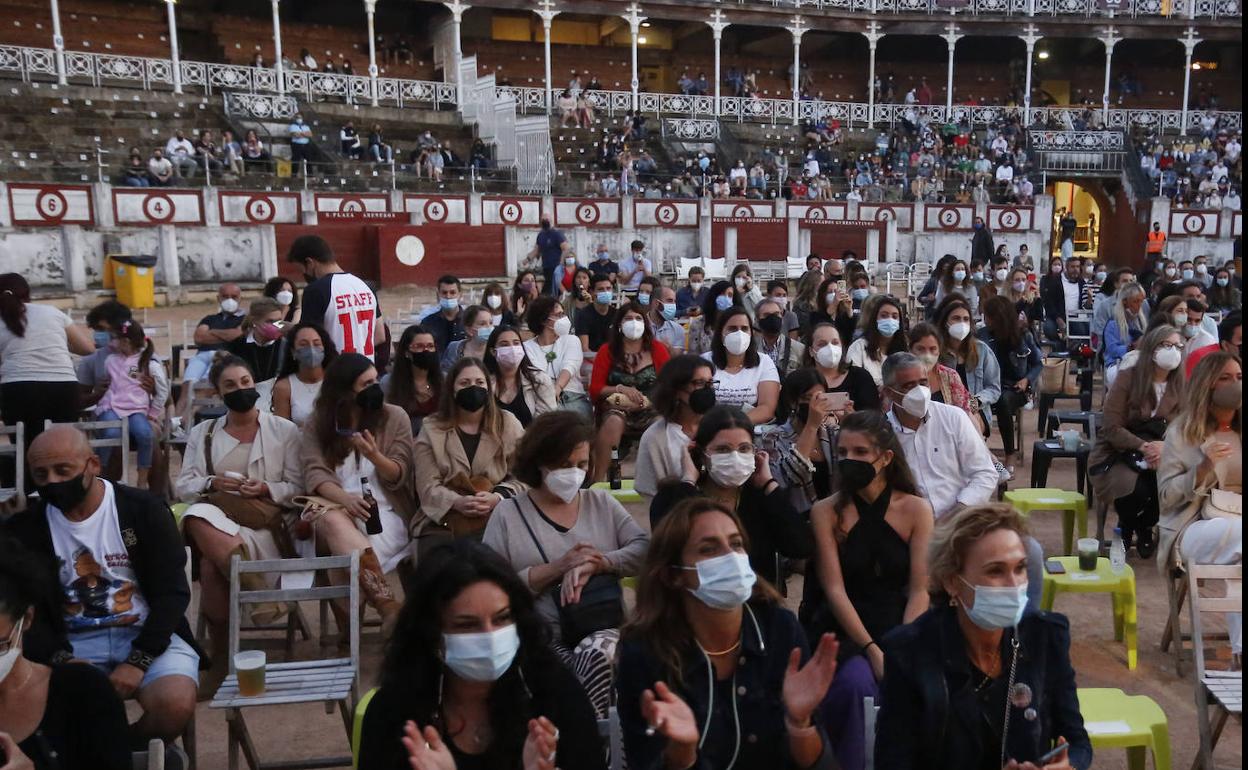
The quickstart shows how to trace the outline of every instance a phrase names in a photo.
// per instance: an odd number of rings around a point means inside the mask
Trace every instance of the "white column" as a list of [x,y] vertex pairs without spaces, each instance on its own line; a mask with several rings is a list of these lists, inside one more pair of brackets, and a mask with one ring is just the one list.
[[1103,96],[1103,123],[1108,127],[1109,120],[1110,90],[1112,57],[1114,46],[1123,39],[1116,34],[1116,28],[1111,25],[1106,27],[1104,36],[1099,38],[1104,45],[1106,57],[1105,66]]
[[273,69],[275,73],[277,93],[284,96],[285,90],[282,45],[280,26],[280,13],[279,8],[280,0],[271,0],[272,12],[273,34],[275,56]]
[[711,15],[708,24],[712,30],[714,47],[714,95],[715,103],[714,112],[717,116],[721,114],[721,85],[722,81],[721,64],[721,46],[723,30],[730,24],[721,10],[717,8]]
[[875,99],[874,82],[876,78],[876,55],[878,42],[885,34],[879,31],[880,27],[879,23],[873,20],[868,23],[867,30],[864,34],[867,39],[869,48],[868,97],[867,127],[871,129],[875,124],[874,113]]
[[788,29],[793,39],[792,110],[792,125],[798,125],[799,121],[800,85],[800,54],[801,38],[808,30],[806,23],[799,14],[795,14]]
[[1026,45],[1026,64],[1025,89],[1023,98],[1024,114],[1024,128],[1032,123],[1030,111],[1035,45],[1042,37],[1038,32],[1038,28],[1033,24],[1029,23],[1024,29],[1025,34],[1020,36]]
[[463,54],[462,49],[462,15],[471,7],[458,0],[444,4],[452,12],[453,36],[452,64],[457,93],[457,104],[464,105],[463,91],[465,86],[461,71]]
[[554,0],[540,0],[539,7],[536,12],[542,20],[544,35],[545,81],[547,114],[553,114],[553,92],[551,46],[551,30],[554,17],[558,15],[560,11],[554,9]]
[[946,33],[941,36],[945,41],[947,45],[948,54],[946,100],[947,117],[951,113],[953,98],[954,59],[957,41],[964,35],[957,32],[957,27],[951,22],[946,28]]
[[60,21],[58,0],[50,0],[53,31],[53,44],[55,52],[55,63],[58,85],[67,85],[67,78],[64,54],[64,41]]
[[628,6],[627,13],[622,17],[629,23],[631,43],[631,77],[630,82],[632,111],[639,111],[639,85],[638,62],[638,47],[641,24],[648,18],[641,14],[641,7],[635,2]]
[[174,93],[182,94],[179,48],[176,23],[175,6],[176,0],[166,0],[170,47],[171,51],[172,81]]
[[1192,67],[1192,60],[1195,48],[1202,40],[1196,36],[1194,28],[1188,27],[1183,38],[1179,40],[1185,47],[1184,81],[1180,130],[1181,135],[1186,135],[1188,130],[1188,121],[1190,90],[1190,83]]
[[379,70],[376,61],[375,7],[378,0],[364,0],[367,24],[369,59],[368,73],[370,80],[370,101],[372,106],[378,106],[378,97],[377,78]]

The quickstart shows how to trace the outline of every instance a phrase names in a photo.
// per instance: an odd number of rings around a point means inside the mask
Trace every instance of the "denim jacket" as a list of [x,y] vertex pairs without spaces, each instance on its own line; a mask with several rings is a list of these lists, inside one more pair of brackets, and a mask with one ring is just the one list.
[[[651,653],[645,640],[628,636],[620,642],[616,681],[619,713],[624,736],[625,753],[631,770],[653,770],[664,767],[662,755],[667,740],[660,734],[646,736],[647,724],[641,713],[641,693],[662,680],[691,708],[702,741],[693,770],[709,770],[726,767],[736,753],[734,767],[743,770],[796,770],[790,754],[782,698],[783,679],[792,648],[799,647],[803,666],[810,656],[804,634],[792,612],[770,603],[752,602],[746,605],[741,628],[741,657],[731,681],[715,682],[710,660],[693,645],[682,654],[682,681],[677,681]],[[825,748],[810,770],[831,770],[837,766],[818,714],[813,718]]]

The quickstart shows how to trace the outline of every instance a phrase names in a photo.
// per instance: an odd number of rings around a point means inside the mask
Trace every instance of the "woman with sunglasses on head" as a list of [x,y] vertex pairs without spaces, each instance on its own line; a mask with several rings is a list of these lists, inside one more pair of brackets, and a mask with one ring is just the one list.
[[347,554],[361,549],[360,580],[362,597],[379,611],[388,630],[400,608],[383,575],[396,569],[409,551],[408,521],[415,515],[412,488],[415,471],[410,419],[404,409],[387,403],[372,362],[361,354],[343,353],[328,367],[308,430],[303,431],[301,453],[306,493],[324,498],[328,505],[305,509],[304,521],[312,520],[317,545],[326,547],[333,554]]
[[861,770],[865,764],[862,698],[879,698],[878,682],[884,676],[884,656],[878,642],[887,632],[918,617],[928,609],[927,576],[927,551],[934,524],[932,508],[919,494],[898,439],[882,412],[873,411],[853,413],[842,420],[836,439],[836,467],[837,493],[816,503],[810,514],[817,552],[814,571],[808,568],[807,577],[817,588],[803,597],[802,618],[811,639],[831,631],[841,642],[838,672],[824,702],[825,724],[832,738],[842,770]]
[[1070,663],[1070,628],[1064,615],[1027,609],[1028,574],[1025,519],[1008,504],[987,504],[962,509],[944,516],[933,532],[929,561],[931,608],[910,623],[894,628],[879,641],[884,650],[884,672],[875,741],[876,767],[917,770],[933,767],[1004,770],[1087,770],[1092,764],[1092,749],[1079,708],[1075,672]]
[[714,382],[717,403],[740,407],[752,422],[761,425],[774,419],[779,396],[780,380],[775,364],[769,356],[761,354],[755,341],[753,326],[749,313],[742,308],[734,308],[720,314],[716,326],[716,332],[710,351],[701,355],[716,366]]
[[0,535],[0,625],[0,757],[6,770],[46,770],[86,768],[93,770],[128,770],[132,767],[126,711],[107,676],[92,665],[69,662],[51,665],[35,662],[26,647],[35,647],[37,632],[31,631],[36,612],[62,612],[64,599],[50,565],[38,559],[17,540]]
[[555,770],[605,770],[605,754],[584,688],[550,648],[545,624],[535,605],[533,592],[498,554],[480,543],[462,539],[433,549],[418,565],[393,635],[389,639],[378,688],[363,718],[359,750],[359,770]]
[[723,767],[832,770],[836,765],[830,744],[815,714],[836,670],[837,641],[830,634],[820,639],[812,656],[794,614],[781,607],[779,594],[750,567],[751,537],[729,505],[714,499],[696,498],[681,503],[655,528],[640,576],[633,619],[623,628],[617,679],[618,707],[629,766],[643,768]]
[[524,488],[511,474],[512,460],[524,429],[515,416],[501,408],[495,398],[495,391],[484,362],[474,358],[463,358],[453,366],[444,381],[437,412],[425,420],[414,446],[415,484],[420,510],[412,527],[421,553],[437,544],[436,539],[480,534],[497,504]]
[[387,402],[403,408],[411,420],[413,436],[418,436],[424,419],[435,412],[438,407],[443,381],[443,377],[436,349],[436,342],[432,333],[421,325],[415,324],[405,328],[395,348],[395,356],[391,371],[382,378],[381,383]]
[[556,409],[555,392],[550,378],[529,360],[519,333],[515,328],[508,326],[498,326],[493,332],[488,342],[484,362],[493,382],[495,399],[499,407],[515,416],[523,427],[528,427],[534,417]]
[[532,336],[523,343],[527,357],[535,366],[542,367],[553,383],[556,401],[560,408],[576,412],[588,419],[592,418],[592,409],[581,378],[584,355],[583,349],[572,328],[572,320],[565,309],[553,297],[543,296],[532,302],[525,321]]
[[314,410],[315,401],[321,389],[325,370],[337,355],[337,350],[331,338],[320,326],[311,322],[302,322],[286,330],[287,356],[272,390],[272,413],[290,420],[302,428]]
[[864,302],[858,327],[862,334],[851,343],[845,353],[845,358],[852,364],[866,370],[879,388],[883,384],[882,373],[883,361],[891,354],[905,350],[905,337],[901,328],[902,307],[899,300],[887,295],[875,295]]
[[686,354],[673,357],[662,369],[651,392],[658,417],[641,436],[634,476],[634,488],[646,502],[652,500],[663,480],[681,475],[688,446],[693,440],[702,417],[716,404],[714,385],[714,365],[699,356]]
[[627,433],[638,437],[654,422],[656,415],[650,396],[659,374],[671,356],[664,345],[654,340],[651,328],[645,319],[645,309],[634,300],[621,306],[618,310],[606,344],[599,349],[594,360],[590,386],[590,397],[597,407],[598,423],[593,452],[592,480],[597,483],[605,478],[612,456]]
[[739,516],[751,540],[750,561],[757,572],[770,582],[779,585],[779,556],[802,560],[813,555],[810,526],[790,502],[788,493],[772,475],[767,453],[755,447],[752,424],[739,408],[719,404],[703,416],[691,445],[686,450],[679,476],[663,480],[650,506],[651,527],[657,526],[671,509],[687,498],[703,496],[719,501]]

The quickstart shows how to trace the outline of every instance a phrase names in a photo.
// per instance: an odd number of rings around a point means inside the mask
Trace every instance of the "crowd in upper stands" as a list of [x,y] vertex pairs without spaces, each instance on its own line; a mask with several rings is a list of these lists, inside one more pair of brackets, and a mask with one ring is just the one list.
[[[173,737],[226,675],[230,561],[360,552],[360,596],[380,614],[389,643],[376,696],[363,720],[359,767],[604,767],[594,721],[617,709],[631,767],[755,766],[863,768],[865,762],[864,695],[879,699],[875,761],[879,767],[988,766],[1026,767],[1065,739],[1044,770],[1088,769],[1092,752],[1076,695],[1066,619],[1037,610],[1044,550],[1012,507],[991,503],[1021,448],[1013,426],[1029,400],[1050,391],[1047,362],[1105,363],[1106,406],[1093,451],[1092,483],[1114,509],[1125,540],[1141,558],[1237,564],[1243,541],[1239,518],[1207,515],[1197,490],[1241,491],[1241,284],[1231,265],[1177,266],[1156,248],[1143,274],[1060,255],[1039,264],[1024,249],[1014,256],[977,219],[969,259],[945,255],[913,304],[875,289],[868,265],[851,252],[826,259],[812,254],[797,282],[756,280],[746,261],[717,282],[695,267],[679,287],[660,278],[642,240],[618,256],[602,245],[584,262],[548,221],[510,288],[490,283],[472,305],[455,275],[438,278],[436,303],[393,339],[377,295],[312,234],[295,240],[286,258],[307,284],[276,277],[244,308],[237,285],[220,286],[218,310],[195,327],[196,353],[175,385],[131,311],[113,300],[92,309],[86,329],[32,297],[22,276],[0,275],[0,407],[5,424],[25,423],[33,501],[6,520],[0,574],[0,739],[8,756],[121,770],[120,749],[151,736]],[[111,481],[117,453],[95,452],[72,423],[85,402],[98,419],[126,420],[138,447],[139,487],[159,488],[154,459],[171,437],[185,441],[185,457],[168,495],[188,505],[176,522],[158,496]],[[194,546],[208,649],[189,633],[183,541]],[[649,532],[612,496],[626,458],[636,451],[634,489],[648,504]],[[923,695],[946,688],[979,693],[958,702],[969,717],[929,732],[948,706]],[[779,603],[799,562],[806,576],[797,615]],[[143,714],[128,730],[118,698],[135,696]],[[637,577],[636,604],[626,613],[619,580]],[[251,619],[271,623],[285,607],[260,603]],[[273,582],[257,572],[241,588],[260,591]],[[994,458],[986,438],[1000,431],[1005,455]],[[1024,731],[997,721],[1016,710]],[[1047,651],[1019,665],[1019,648]],[[388,575],[402,577],[402,601]]]
[[1200,115],[1201,127],[1199,133],[1166,142],[1155,134],[1137,141],[1136,148],[1140,166],[1160,194],[1171,199],[1177,208],[1242,210],[1242,132],[1221,126],[1215,113],[1210,110]]

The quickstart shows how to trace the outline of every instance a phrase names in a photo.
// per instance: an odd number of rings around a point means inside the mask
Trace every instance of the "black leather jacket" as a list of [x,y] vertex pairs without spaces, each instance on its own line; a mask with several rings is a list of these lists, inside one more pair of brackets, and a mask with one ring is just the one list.
[[[1004,687],[1001,700],[991,699],[988,708],[975,688],[983,679],[970,665],[954,608],[946,604],[929,610],[910,624],[896,628],[884,637],[885,670],[876,735],[876,769],[881,770],[914,770],[933,767],[964,768],[999,767],[1000,738],[987,743],[984,736],[1004,719]],[[1031,690],[1030,704],[1011,706],[1007,739],[1006,760],[1034,761],[1047,752],[1059,736],[1068,740],[1070,765],[1078,770],[1091,766],[1092,750],[1079,709],[1074,671],[1069,660],[1069,625],[1064,615],[1029,611],[1018,625],[1019,643],[1016,682],[1026,684]],[[1008,676],[1011,657],[1010,631],[1002,639],[1002,679]]]

